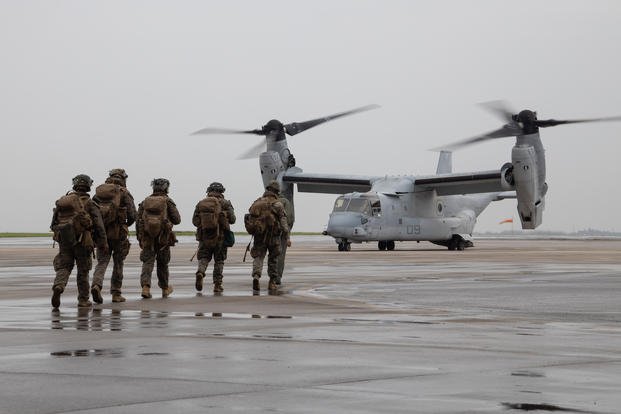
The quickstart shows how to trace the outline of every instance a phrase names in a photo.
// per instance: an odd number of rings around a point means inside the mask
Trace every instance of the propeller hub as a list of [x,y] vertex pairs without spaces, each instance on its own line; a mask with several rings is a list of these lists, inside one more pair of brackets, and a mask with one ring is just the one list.
[[532,134],[538,132],[537,117],[536,112],[529,110],[523,110],[518,114],[513,116],[513,120],[522,124],[523,126],[523,131],[525,135]]

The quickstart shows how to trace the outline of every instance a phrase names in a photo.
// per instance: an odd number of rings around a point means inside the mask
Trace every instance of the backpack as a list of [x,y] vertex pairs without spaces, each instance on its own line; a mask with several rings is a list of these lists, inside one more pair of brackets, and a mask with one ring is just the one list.
[[119,236],[120,224],[121,198],[121,188],[119,185],[111,183],[106,183],[97,187],[95,196],[97,200],[107,234],[108,239],[116,240]]
[[142,216],[144,235],[148,241],[160,240],[160,242],[166,240],[172,227],[168,220],[167,197],[163,196],[152,196],[154,195],[146,197],[142,204],[143,208]]
[[199,229],[200,235],[200,239],[208,246],[215,246],[221,237],[225,228],[223,221],[226,221],[222,208],[221,200],[212,196],[208,196],[199,202],[197,206],[200,219],[200,225]]
[[79,195],[75,193],[68,193],[57,200],[55,204],[56,220],[53,230],[53,239],[62,245],[72,247],[81,242],[85,242],[84,233],[89,232],[92,228],[93,224],[90,216],[86,211],[84,204]]
[[271,234],[274,235],[280,231],[279,223],[272,209],[273,202],[265,196],[254,201],[249,209],[249,213],[245,214],[244,219],[245,227],[248,233],[255,236]]

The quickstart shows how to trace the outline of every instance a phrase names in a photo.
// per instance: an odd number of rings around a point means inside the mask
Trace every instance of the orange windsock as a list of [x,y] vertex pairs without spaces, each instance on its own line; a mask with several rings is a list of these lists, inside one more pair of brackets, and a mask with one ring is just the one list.
[[513,223],[513,219],[511,218],[507,219],[506,219],[499,222],[498,224],[509,223]]

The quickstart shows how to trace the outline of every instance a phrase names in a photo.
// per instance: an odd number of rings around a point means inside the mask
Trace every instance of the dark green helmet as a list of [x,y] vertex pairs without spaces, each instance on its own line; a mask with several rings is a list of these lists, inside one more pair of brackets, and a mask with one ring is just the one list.
[[266,190],[271,191],[277,194],[281,193],[280,192],[280,186],[278,182],[279,181],[273,180],[271,181],[270,181],[266,187]]
[[79,174],[72,179],[73,189],[76,191],[90,191],[90,189],[93,183],[93,181],[88,175],[84,174]]
[[212,192],[224,193],[225,192],[225,188],[224,187],[221,183],[217,182],[212,182],[208,187],[207,189],[207,193]]
[[168,191],[170,184],[169,180],[168,180],[164,178],[155,178],[151,183],[151,185],[153,189],[153,191],[159,191],[168,193]]

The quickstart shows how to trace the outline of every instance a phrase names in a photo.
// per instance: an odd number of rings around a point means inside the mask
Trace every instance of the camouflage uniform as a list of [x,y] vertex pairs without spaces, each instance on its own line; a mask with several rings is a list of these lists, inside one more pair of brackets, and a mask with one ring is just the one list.
[[[102,288],[105,272],[108,266],[111,256],[113,260],[113,267],[110,290],[113,302],[122,302],[126,300],[121,296],[121,291],[123,279],[123,266],[130,249],[130,243],[128,237],[128,228],[135,222],[136,216],[136,209],[133,197],[126,187],[126,180],[127,176],[123,169],[114,169],[110,171],[110,177],[106,179],[106,183],[116,184],[121,186],[121,192],[119,226],[118,238],[112,238],[108,237],[108,250],[97,248],[97,264],[93,273],[93,278],[91,288],[93,294],[93,298],[97,301],[97,297],[101,298],[100,292]],[[97,202],[97,196],[93,198]]]
[[[162,290],[162,295],[165,297],[172,292],[172,286],[169,286],[169,275],[168,264],[170,260],[170,246],[177,242],[174,233],[171,229],[168,236],[165,240],[156,239],[147,241],[144,232],[143,212],[144,213],[143,203],[140,203],[137,214],[136,225],[137,235],[141,249],[140,259],[143,263],[140,279],[140,283],[143,288],[142,297],[147,298],[151,297],[150,291],[152,274],[155,263],[157,262],[157,271],[158,285]],[[156,181],[164,179],[157,179],[152,183],[154,190],[151,196],[162,196],[166,197],[167,207],[167,218],[170,223],[174,225],[180,224],[181,220],[180,215],[175,203],[168,196],[168,180],[165,180],[166,186],[159,186]]]
[[278,257],[280,253],[281,234],[288,239],[289,235],[286,213],[282,204],[278,199],[279,187],[277,183],[270,183],[266,189],[262,198],[268,198],[272,205],[272,212],[276,216],[277,222],[278,230],[269,232],[267,234],[254,236],[254,242],[250,253],[253,258],[253,268],[252,273],[254,290],[259,290],[259,280],[261,276],[264,260],[267,253],[268,255],[268,275],[270,279],[268,288],[271,290],[276,290],[276,281],[278,278]]
[[[56,275],[53,284],[52,306],[57,309],[60,304],[60,296],[64,291],[75,263],[77,270],[78,306],[84,307],[92,305],[89,299],[89,272],[92,267],[93,242],[104,249],[107,243],[104,225],[99,210],[88,194],[92,181],[87,175],[79,175],[74,178],[74,193],[78,195],[86,212],[92,220],[92,227],[82,234],[78,243],[73,246],[59,242],[59,252],[52,261]],[[55,208],[51,224],[51,230],[56,231],[58,222],[58,212]]]
[[[213,274],[214,292],[222,292],[222,286],[223,272],[224,262],[227,257],[227,247],[223,245],[224,237],[224,232],[222,231],[215,247],[210,247],[203,241],[200,228],[201,222],[199,207],[198,204],[194,211],[192,221],[197,230],[197,235],[196,237],[199,242],[197,257],[199,262],[196,274],[196,289],[202,291],[202,281],[209,263],[213,257],[214,261]],[[208,189],[207,197],[213,197],[218,198],[221,202],[222,211],[225,215],[228,224],[234,224],[236,220],[234,209],[231,203],[223,197],[224,187],[220,184],[222,191],[211,191],[216,183],[212,183]]]
[[287,218],[287,225],[289,232],[285,234],[284,231],[281,235],[280,240],[280,254],[278,257],[278,262],[277,266],[278,272],[278,276],[276,280],[276,284],[280,286],[282,277],[284,271],[285,259],[287,249],[289,242],[289,237],[295,220],[293,204],[285,197],[279,197],[279,200],[283,205]]

